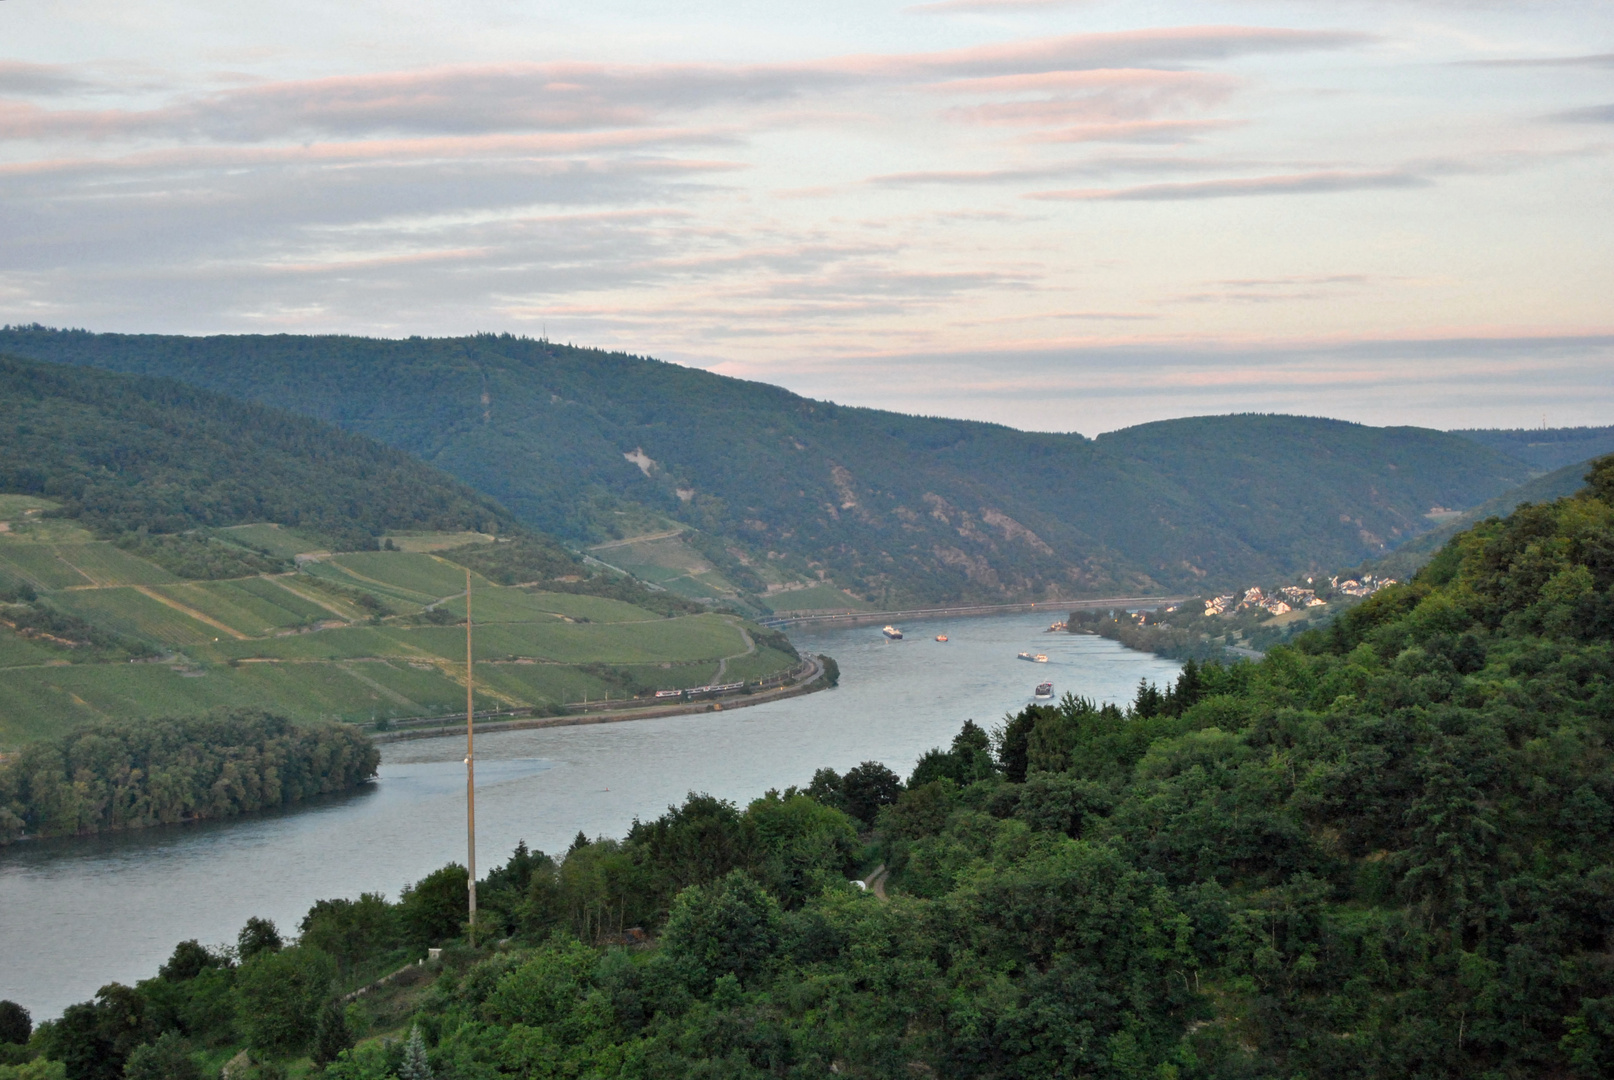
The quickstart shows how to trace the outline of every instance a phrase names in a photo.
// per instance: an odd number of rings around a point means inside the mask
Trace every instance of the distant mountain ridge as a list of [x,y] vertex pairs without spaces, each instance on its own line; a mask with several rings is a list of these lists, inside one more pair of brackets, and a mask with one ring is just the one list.
[[[1548,472],[1572,465],[1578,465],[1614,452],[1614,426],[1584,427],[1568,428],[1512,429],[1459,429],[1450,433],[1474,441],[1525,462],[1540,472]],[[1562,497],[1565,492],[1551,497]]]
[[0,330],[0,352],[167,377],[324,419],[410,452],[497,499],[524,522],[582,544],[623,534],[619,521],[657,518],[686,527],[732,578],[758,591],[781,575],[827,580],[873,602],[1033,599],[1222,585],[1356,564],[1432,527],[1431,510],[1474,506],[1530,478],[1539,469],[1471,438],[1419,428],[1376,428],[1325,419],[1254,415],[1163,421],[1098,437],[1025,432],[993,424],[909,416],[806,399],[780,388],[637,357],[502,335],[402,340],[294,336],[192,337],[102,334],[31,327]]

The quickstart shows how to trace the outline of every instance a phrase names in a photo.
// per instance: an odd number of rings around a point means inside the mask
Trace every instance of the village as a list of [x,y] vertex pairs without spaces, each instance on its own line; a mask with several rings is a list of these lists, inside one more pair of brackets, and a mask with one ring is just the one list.
[[[1316,589],[1293,585],[1274,588],[1269,592],[1255,585],[1242,592],[1216,596],[1203,601],[1205,616],[1221,615],[1261,609],[1274,616],[1287,614],[1294,610],[1326,606],[1327,601],[1317,595]],[[1359,578],[1340,579],[1336,574],[1328,579],[1330,592],[1344,596],[1363,598],[1398,582],[1393,578],[1364,574]],[[1308,577],[1307,584],[1312,585],[1314,580]]]
[[[1223,596],[1212,596],[1204,602],[1204,615],[1234,615],[1239,612],[1263,610],[1271,615],[1287,615],[1295,610],[1311,607],[1327,607],[1328,601],[1317,595],[1317,589],[1288,584],[1268,591],[1256,583],[1241,592],[1229,592]],[[1359,578],[1344,578],[1343,582],[1337,574],[1328,579],[1328,589],[1339,596],[1367,597],[1397,582],[1392,578],[1383,578],[1365,573]],[[1171,613],[1180,610],[1181,605],[1174,605],[1164,612]],[[1306,584],[1314,584],[1313,578],[1306,578]]]

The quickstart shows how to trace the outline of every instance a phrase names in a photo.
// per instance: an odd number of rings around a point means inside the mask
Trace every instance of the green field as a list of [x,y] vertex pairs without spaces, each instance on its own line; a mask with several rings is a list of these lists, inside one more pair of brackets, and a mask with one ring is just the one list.
[[50,595],[52,604],[91,623],[125,636],[171,646],[203,645],[220,636],[220,631],[130,587],[97,589],[76,589]]
[[[431,600],[464,592],[465,586],[465,569],[426,554],[407,552],[362,552],[334,557],[328,561],[364,584],[377,584],[424,597]],[[483,586],[487,583],[477,575],[472,575],[474,586]]]
[[[494,589],[477,587],[472,596],[473,612],[477,624],[489,623],[545,621],[544,616],[599,623],[637,622],[661,617],[624,602],[602,597],[510,589]],[[462,618],[466,612],[463,596],[440,603],[440,608]]]
[[283,558],[290,558],[298,554],[317,551],[323,546],[321,542],[303,535],[296,530],[275,524],[260,523],[226,528],[218,530],[218,535],[249,547],[261,549]]
[[[464,707],[464,624],[434,625],[431,620],[464,618],[464,570],[423,550],[348,553],[305,561],[296,573],[213,581],[185,581],[117,547],[64,532],[71,540],[51,545],[0,533],[0,574],[31,582],[46,606],[158,651],[135,664],[114,650],[103,659],[89,646],[70,648],[0,628],[0,747],[15,745],[91,719],[156,717],[240,706],[266,707],[300,720],[335,718],[358,722],[453,714]],[[495,585],[473,574],[477,708],[547,706],[708,684],[723,670],[725,681],[757,679],[792,667],[792,658],[769,648],[749,651],[738,617],[709,612],[669,617],[615,599]],[[243,543],[284,554],[312,550],[293,530],[259,525],[219,531]],[[475,533],[408,536],[415,547],[443,547],[474,540]]]
[[763,646],[754,654],[730,660],[727,664],[722,678],[724,682],[759,680],[792,666],[797,662],[785,654]]
[[0,627],[0,668],[43,664],[58,659],[58,652],[45,647],[17,634],[8,628]]
[[698,599],[719,599],[736,595],[739,591],[723,574],[678,535],[627,543],[615,543],[598,547],[592,551],[601,560],[678,594]]
[[146,560],[132,555],[106,542],[93,543],[61,544],[56,546],[59,557],[73,566],[93,584],[101,587],[127,585],[160,585],[174,582],[178,580],[172,573]]
[[51,590],[96,584],[61,557],[53,545],[13,541],[0,544],[0,570],[27,582],[37,589]]
[[8,521],[25,516],[30,511],[41,511],[58,508],[60,504],[53,500],[30,495],[16,494],[0,494],[0,520]]

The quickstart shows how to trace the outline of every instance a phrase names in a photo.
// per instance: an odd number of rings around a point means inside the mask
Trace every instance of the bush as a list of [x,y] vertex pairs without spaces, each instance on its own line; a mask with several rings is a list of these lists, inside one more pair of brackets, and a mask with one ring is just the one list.
[[129,1055],[124,1072],[125,1080],[202,1080],[203,1073],[184,1041],[176,1032],[170,1031],[160,1036],[155,1042],[138,1047]]
[[306,1047],[315,1035],[321,1007],[328,998],[335,975],[335,963],[325,953],[305,945],[273,951],[263,951],[242,965],[236,977],[239,1022],[252,1048],[272,1053],[294,1053]]
[[721,976],[732,975],[744,982],[753,978],[767,967],[779,945],[780,910],[777,902],[746,873],[736,870],[710,886],[686,889],[676,898],[663,935],[663,952],[693,992],[707,992]]
[[26,1008],[10,1000],[0,1000],[0,1044],[26,1044],[31,1036],[33,1028],[30,1013]]

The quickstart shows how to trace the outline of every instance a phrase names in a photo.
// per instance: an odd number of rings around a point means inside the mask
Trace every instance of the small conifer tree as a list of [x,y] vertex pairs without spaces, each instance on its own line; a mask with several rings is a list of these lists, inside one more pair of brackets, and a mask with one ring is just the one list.
[[433,1074],[427,1059],[426,1048],[419,1026],[415,1025],[404,1047],[403,1060],[398,1069],[399,1080],[433,1080]]

